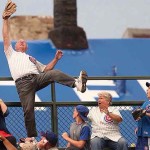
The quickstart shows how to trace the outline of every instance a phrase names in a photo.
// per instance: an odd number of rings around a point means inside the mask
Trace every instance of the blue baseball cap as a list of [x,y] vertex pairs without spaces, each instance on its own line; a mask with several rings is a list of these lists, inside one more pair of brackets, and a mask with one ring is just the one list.
[[89,112],[89,110],[86,106],[82,105],[78,105],[77,104],[76,109],[78,112],[81,118],[85,121],[89,120],[88,119],[87,116]]
[[149,87],[150,87],[150,83],[148,82],[146,82],[146,86]]
[[58,141],[58,137],[54,132],[48,131],[45,132],[41,131],[41,136],[45,137],[48,142],[52,145],[55,146],[56,145]]

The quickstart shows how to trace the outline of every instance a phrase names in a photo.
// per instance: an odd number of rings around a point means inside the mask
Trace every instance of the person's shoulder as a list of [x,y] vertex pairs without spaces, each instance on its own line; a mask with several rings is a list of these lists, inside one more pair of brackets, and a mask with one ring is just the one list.
[[97,115],[98,110],[99,112],[99,107],[98,106],[94,107],[96,106],[92,107],[89,111],[88,118],[95,117],[93,116]]
[[12,46],[11,43],[8,47],[4,47],[4,50],[5,54],[7,57],[8,59],[12,54],[12,53],[16,52],[15,51]]
[[72,122],[70,125],[70,127],[76,125],[76,122]]
[[115,111],[119,111],[120,108],[115,106],[109,106],[108,110],[112,112]]
[[83,128],[88,129],[89,128],[90,130],[90,126],[88,122],[85,122],[82,124],[81,125],[82,130]]
[[81,132],[82,133],[86,133],[90,135],[91,131],[91,129],[89,125],[86,125],[82,127]]
[[95,107],[93,107],[89,110],[90,112],[99,110],[99,107],[97,106]]
[[86,124],[81,128],[83,128],[87,130],[91,129],[89,128],[91,127],[87,124]]

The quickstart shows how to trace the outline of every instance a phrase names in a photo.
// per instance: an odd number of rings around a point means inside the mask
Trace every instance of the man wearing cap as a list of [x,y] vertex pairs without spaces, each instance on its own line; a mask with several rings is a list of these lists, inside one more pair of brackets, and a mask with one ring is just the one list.
[[87,116],[89,112],[89,109],[86,107],[82,105],[79,105],[74,108],[73,117],[74,120],[75,118],[75,122],[72,123],[70,127],[70,131],[69,136],[65,131],[62,135],[63,138],[68,142],[67,147],[67,149],[65,150],[90,150],[90,137],[91,131],[90,133],[90,128],[86,121],[88,120]]
[[36,143],[35,141],[31,141],[28,137],[28,140],[27,137],[25,143],[20,143],[21,150],[58,150],[58,148],[56,147],[58,140],[58,138],[56,134],[52,132],[48,131],[46,132],[42,132],[41,135],[42,136],[40,141]]
[[110,107],[110,106],[112,102],[112,97],[110,93],[103,91],[102,92],[98,93],[98,107],[93,107],[89,112],[89,113],[88,117],[91,122],[92,129],[91,140],[91,150],[102,150],[107,147],[108,148],[109,148],[112,150],[127,150],[128,148],[126,140],[123,138],[119,130],[119,123],[122,122],[122,117],[119,111],[114,107]]
[[136,150],[150,150],[150,83],[148,82],[146,82],[146,86],[148,87],[147,91],[146,95],[147,93],[147,96],[148,100],[144,102],[142,106],[141,107],[141,108],[146,110],[145,116],[142,116],[144,117],[138,119],[138,126],[135,131],[135,133],[136,133],[138,137],[136,146]]

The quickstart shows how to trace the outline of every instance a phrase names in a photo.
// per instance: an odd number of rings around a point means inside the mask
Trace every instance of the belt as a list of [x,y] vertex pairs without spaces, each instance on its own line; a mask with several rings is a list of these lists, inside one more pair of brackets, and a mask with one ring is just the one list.
[[27,78],[31,78],[37,75],[35,74],[29,74],[27,75],[26,75],[15,80],[17,81],[14,82],[17,82],[21,80],[23,80]]

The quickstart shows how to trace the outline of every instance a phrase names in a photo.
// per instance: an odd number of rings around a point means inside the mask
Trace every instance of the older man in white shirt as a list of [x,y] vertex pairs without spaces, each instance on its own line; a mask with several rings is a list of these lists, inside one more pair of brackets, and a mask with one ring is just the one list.
[[[28,49],[28,46],[26,41],[22,39],[20,39],[16,42],[15,47],[16,48],[13,48],[11,43],[10,34],[9,17],[11,16],[11,12],[7,11],[6,16],[7,17],[3,17],[3,27],[2,32],[3,34],[4,52],[6,56],[11,74],[14,80],[24,113],[25,126],[27,131],[27,136],[30,137],[36,137],[37,135],[34,107],[35,101],[35,93],[40,90],[44,88],[50,84],[54,82],[58,83],[62,85],[67,86],[71,88],[75,88],[76,86],[77,91],[84,93],[86,90],[87,75],[86,71],[81,71],[78,79],[66,74],[59,70],[54,70],[54,68],[58,61],[62,58],[63,54],[62,50],[57,50],[55,55],[53,59],[47,64],[43,64],[31,56],[30,56],[26,53]],[[6,6],[8,6],[8,10],[12,5],[15,11],[16,6],[17,5],[9,0]],[[5,11],[4,9],[4,13],[5,15]]]

